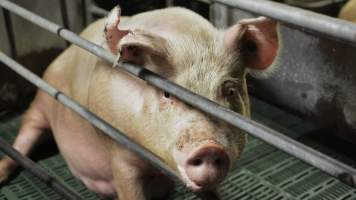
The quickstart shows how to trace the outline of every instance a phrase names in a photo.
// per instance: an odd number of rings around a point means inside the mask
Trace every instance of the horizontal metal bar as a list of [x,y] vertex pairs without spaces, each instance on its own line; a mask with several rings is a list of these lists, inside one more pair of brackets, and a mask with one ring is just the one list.
[[266,16],[281,22],[287,23],[287,24],[302,28],[303,31],[311,32],[320,34],[320,35],[328,37],[332,39],[339,40],[345,42],[351,42],[354,47],[356,44],[356,25],[348,21],[342,20],[299,8],[280,3],[267,0],[195,0],[207,3],[218,3],[223,4],[227,6],[237,8],[260,15]]
[[290,0],[286,0],[286,3],[290,3],[289,4],[298,6],[306,8],[319,8],[330,5],[337,3],[342,3],[348,1],[346,0],[331,0],[313,1],[310,2],[306,1]]
[[[242,130],[306,162],[333,176],[337,177],[346,175],[356,181],[356,169],[353,168],[292,139],[276,131],[256,122],[244,117],[239,114],[219,105],[184,88],[171,82],[148,70],[136,65],[119,63],[118,66],[130,73],[146,81],[150,84],[170,93],[185,102]],[[101,47],[88,41],[69,31],[59,27],[51,22],[31,13],[28,11],[6,0],[0,0],[0,5],[5,8],[10,10],[16,14],[40,26],[45,29],[55,33],[67,40],[85,49],[110,63],[114,63],[116,57],[112,54]]]
[[323,35],[339,40],[350,42],[356,44],[356,25],[350,22],[331,17],[288,5],[267,0],[212,0],[215,2],[223,4],[229,6],[238,8],[247,11],[272,18],[279,21],[303,28],[303,30],[308,31],[316,32]]
[[106,10],[102,8],[101,8],[94,4],[91,4],[89,7],[89,12],[95,15],[102,17],[106,16],[106,15],[110,12]]
[[[84,199],[78,194],[74,191],[70,189],[52,176],[48,174],[46,170],[45,170],[30,159],[25,156],[24,156],[4,140],[0,137],[0,150],[6,154],[15,161],[21,166],[23,167],[32,174],[37,177],[49,186],[55,191],[59,194],[66,199],[71,200],[79,200]],[[0,51],[0,58],[3,59],[4,54]],[[5,59],[8,58],[6,55]]]
[[213,0],[196,0],[207,4],[209,4],[213,2]]

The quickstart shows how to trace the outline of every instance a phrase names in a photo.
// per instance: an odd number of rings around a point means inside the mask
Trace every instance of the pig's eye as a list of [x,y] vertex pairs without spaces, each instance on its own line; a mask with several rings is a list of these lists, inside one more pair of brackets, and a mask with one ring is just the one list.
[[170,98],[170,93],[166,92],[164,92],[164,97],[169,98]]

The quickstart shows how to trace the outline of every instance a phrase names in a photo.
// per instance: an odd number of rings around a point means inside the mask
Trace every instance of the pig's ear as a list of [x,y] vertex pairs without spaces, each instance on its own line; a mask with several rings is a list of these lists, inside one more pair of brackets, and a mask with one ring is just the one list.
[[153,33],[139,29],[135,29],[129,33],[129,34],[122,38],[118,46],[120,54],[120,59],[126,62],[130,62],[136,64],[142,65],[148,59],[154,62],[158,60],[161,61],[165,61],[169,54],[167,47],[168,46],[165,38]]
[[122,38],[130,32],[129,30],[121,30],[119,27],[120,20],[121,14],[121,10],[119,6],[117,6],[108,15],[104,31],[105,34],[106,44],[111,52],[116,55],[118,52],[118,44]]
[[261,77],[268,75],[274,68],[274,62],[277,56],[279,47],[278,40],[277,26],[277,22],[267,18],[263,17],[252,19],[246,19],[242,20],[237,24],[228,29],[225,35],[224,41],[227,48],[234,51],[238,50],[242,53],[240,55],[243,60],[244,65],[248,68],[252,75]]
[[157,35],[150,32],[139,29],[131,30],[123,30],[119,28],[120,16],[120,8],[116,6],[110,13],[107,19],[107,22],[104,29],[105,34],[106,44],[110,51],[115,55],[120,54],[120,60],[136,64],[143,64],[147,57],[148,56],[155,58],[165,56],[163,55],[168,55],[167,47],[165,39]]

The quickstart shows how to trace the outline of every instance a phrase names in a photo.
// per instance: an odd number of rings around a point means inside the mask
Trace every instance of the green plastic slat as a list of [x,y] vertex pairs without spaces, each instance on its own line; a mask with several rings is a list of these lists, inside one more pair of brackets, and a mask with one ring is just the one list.
[[0,200],[8,200],[8,199],[4,194],[0,193]]

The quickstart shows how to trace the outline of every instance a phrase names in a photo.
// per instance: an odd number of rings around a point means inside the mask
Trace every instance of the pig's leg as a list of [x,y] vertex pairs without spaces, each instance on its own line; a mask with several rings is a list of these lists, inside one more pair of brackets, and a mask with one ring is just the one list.
[[118,194],[118,199],[123,200],[129,200],[133,199],[138,200],[144,200],[149,199],[145,193],[143,176],[145,171],[147,171],[148,165],[133,153],[116,145],[112,145],[111,151],[112,161],[111,166],[112,164],[112,170],[114,178],[116,190]]
[[[28,155],[31,151],[35,145],[40,139],[43,133],[45,132],[44,129],[49,128],[49,125],[43,114],[40,109],[40,105],[35,101],[34,101],[31,106],[22,119],[22,123],[20,128],[19,133],[13,145],[14,148],[24,155]],[[11,173],[16,169],[17,165],[15,161],[7,156],[0,161],[0,183],[6,181]]]

